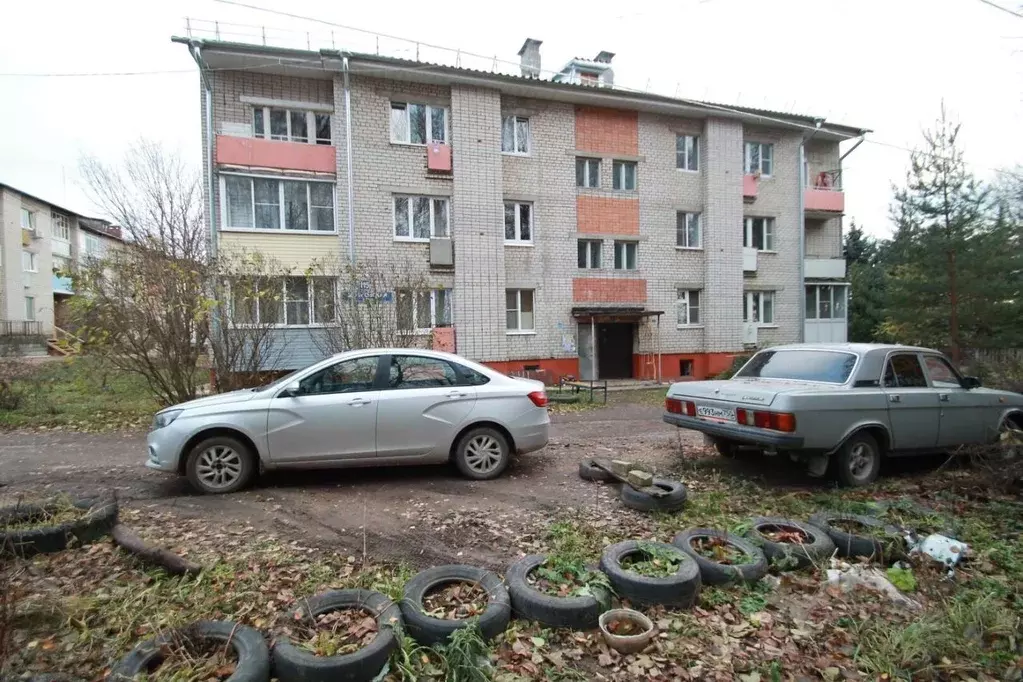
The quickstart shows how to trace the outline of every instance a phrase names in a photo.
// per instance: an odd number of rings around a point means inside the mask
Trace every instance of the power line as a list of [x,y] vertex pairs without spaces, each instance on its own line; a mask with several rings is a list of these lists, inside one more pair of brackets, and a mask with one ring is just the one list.
[[991,7],[998,9],[1002,11],[1018,18],[1023,18],[1023,14],[1017,12],[996,3],[991,0],[978,0],[981,2]]

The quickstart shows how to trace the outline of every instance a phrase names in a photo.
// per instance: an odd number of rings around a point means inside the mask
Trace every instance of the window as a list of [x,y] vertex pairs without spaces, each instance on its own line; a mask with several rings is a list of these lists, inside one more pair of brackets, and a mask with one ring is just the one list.
[[446,109],[442,107],[415,103],[391,102],[391,141],[396,143],[413,144],[426,144],[430,142],[436,142],[447,143],[447,137]]
[[699,311],[700,307],[700,291],[696,290],[687,290],[679,289],[677,292],[677,326],[681,327],[685,326],[700,325]]
[[936,388],[961,388],[962,386],[958,373],[954,369],[945,359],[939,356],[929,355],[924,355],[924,364],[932,386]]
[[102,242],[98,236],[84,231],[82,239],[82,248],[86,258],[100,258],[103,254],[103,246]]
[[25,319],[28,321],[36,321],[36,313],[35,308],[34,297],[27,296],[24,298],[25,308]]
[[771,176],[773,167],[773,144],[756,142],[746,142],[745,147],[744,168],[746,174],[759,174],[763,176]]
[[756,323],[760,325],[770,325],[774,324],[773,313],[773,300],[774,292],[765,291],[763,292],[749,292],[745,293],[743,322],[749,322]]
[[602,242],[599,240],[584,240],[578,240],[578,267],[581,269],[601,269],[601,254]]
[[747,217],[745,220],[745,226],[743,242],[743,246],[763,251],[771,251],[775,250],[774,236],[774,230],[775,222],[774,218],[764,217]]
[[36,253],[24,250],[22,252],[22,259],[23,271],[28,272],[38,272],[38,258]]
[[20,223],[21,229],[28,230],[35,230],[35,213],[23,208],[20,211]]
[[846,287],[842,286],[822,285],[807,285],[805,289],[806,300],[805,305],[806,319],[846,319]]
[[342,361],[317,372],[301,380],[299,386],[299,395],[316,395],[361,392],[373,390],[380,356],[371,356]]
[[593,188],[599,187],[600,164],[600,159],[588,158],[576,158],[576,179],[578,187]]
[[420,356],[406,355],[396,355],[391,357],[388,381],[388,388],[397,390],[406,389],[451,387],[464,383],[460,379],[459,374],[451,364],[441,359]]
[[580,71],[579,76],[581,85],[595,86],[599,85],[599,74],[595,72]]
[[745,377],[756,378],[812,381],[842,384],[848,380],[857,361],[857,356],[851,353],[813,350],[765,350],[756,354],[735,374],[736,378]]
[[637,270],[637,260],[638,242],[614,241],[614,269],[619,270]]
[[698,144],[699,140],[698,136],[677,134],[676,137],[676,167],[681,170],[694,171],[699,171],[699,148]]
[[268,107],[255,107],[253,111],[253,132],[256,137],[285,141],[322,144],[328,145],[332,143],[331,134],[330,114]]
[[506,202],[504,208],[505,242],[516,244],[532,244],[532,203]]
[[337,313],[336,300],[336,279],[325,277],[286,277],[282,278],[265,278],[232,282],[230,287],[231,299],[231,319],[234,324],[288,325],[292,326],[316,324],[329,324],[335,322]]
[[632,191],[636,190],[637,178],[637,163],[629,161],[613,161],[613,189],[624,191]]
[[452,325],[452,291],[447,289],[413,291],[409,290],[400,290],[396,292],[396,315],[397,329],[402,332],[413,333],[427,333],[435,327],[447,327]]
[[534,290],[520,289],[507,289],[506,294],[506,326],[508,332],[530,332],[534,330]]
[[69,258],[55,255],[52,258],[52,268],[53,272],[66,272],[70,270],[71,266],[71,262]]
[[508,116],[503,119],[502,130],[502,152],[516,154],[528,154],[530,150],[529,143],[529,118],[518,116]]
[[53,239],[68,242],[70,241],[70,223],[69,218],[65,215],[57,213],[51,213],[52,235]]
[[394,236],[395,240],[428,241],[431,237],[444,238],[449,237],[449,220],[448,199],[422,196],[395,196],[393,205],[394,221]]
[[894,354],[887,361],[883,382],[885,388],[925,388],[927,384],[925,375],[916,354]]
[[697,249],[702,248],[701,221],[699,213],[677,212],[677,226],[676,243],[678,247],[692,249]]
[[302,231],[333,232],[336,228],[334,220],[334,187],[332,183],[312,182],[243,176],[224,175],[223,186],[225,213],[225,228],[230,229],[285,230]]

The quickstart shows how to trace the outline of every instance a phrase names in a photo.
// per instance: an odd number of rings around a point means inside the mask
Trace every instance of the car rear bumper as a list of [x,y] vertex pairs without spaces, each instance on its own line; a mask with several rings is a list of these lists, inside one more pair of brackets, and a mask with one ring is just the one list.
[[699,431],[710,436],[724,438],[746,444],[766,446],[784,449],[801,449],[804,439],[800,436],[733,424],[714,422],[678,414],[665,412],[663,416],[664,422],[683,428]]
[[522,454],[542,449],[548,443],[550,423],[549,415],[546,409],[529,409],[510,430],[516,453]]

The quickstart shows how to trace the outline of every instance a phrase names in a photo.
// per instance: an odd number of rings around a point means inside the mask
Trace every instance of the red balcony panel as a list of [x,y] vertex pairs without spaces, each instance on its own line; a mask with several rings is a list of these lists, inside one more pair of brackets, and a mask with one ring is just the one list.
[[452,154],[451,147],[446,144],[433,142],[427,145],[427,168],[429,172],[450,174],[452,171]]
[[758,184],[757,177],[750,174],[743,175],[743,195],[744,199],[751,200],[756,198],[758,190]]
[[335,147],[331,145],[317,145],[304,143],[269,140],[257,138],[218,135],[216,139],[216,163],[221,164],[327,173],[336,173],[337,163]]
[[804,207],[805,211],[809,212],[844,213],[844,194],[841,190],[827,189],[807,188],[804,192]]

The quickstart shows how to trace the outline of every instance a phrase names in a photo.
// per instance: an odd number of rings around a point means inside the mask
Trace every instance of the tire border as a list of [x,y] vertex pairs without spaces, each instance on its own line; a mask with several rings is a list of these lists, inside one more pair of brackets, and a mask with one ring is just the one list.
[[[755,517],[751,522],[751,526],[744,536],[762,550],[771,565],[775,566],[780,570],[793,570],[814,566],[826,560],[838,550],[827,532],[811,524],[780,517]],[[766,525],[790,526],[809,536],[810,542],[802,545],[791,543],[782,543],[770,541],[758,530],[758,526]],[[795,560],[795,565],[784,567],[784,562]]]
[[826,532],[836,546],[839,556],[846,558],[865,558],[885,563],[885,546],[880,540],[867,536],[850,533],[837,529],[831,524],[835,521],[846,520],[855,521],[869,527],[885,529],[886,525],[882,520],[875,517],[848,513],[824,511],[813,514],[809,521],[810,525],[817,527]]
[[478,618],[480,632],[485,640],[493,639],[507,628],[511,617],[510,597],[504,583],[496,573],[477,567],[459,564],[452,564],[433,567],[417,573],[405,585],[402,599],[399,605],[406,631],[415,640],[421,644],[428,645],[445,643],[451,634],[469,625],[469,620],[436,618],[426,615],[421,608],[424,595],[435,587],[452,582],[476,582],[488,593],[488,606]]
[[668,495],[658,498],[637,490],[626,484],[621,485],[620,498],[623,505],[633,510],[648,512],[667,512],[676,511],[683,508],[686,502],[688,493],[684,484],[680,481],[655,477],[652,484],[658,487],[668,487]]
[[[766,557],[760,549],[747,540],[726,531],[704,528],[686,529],[676,535],[671,543],[691,556],[699,566],[702,580],[704,584],[719,585],[740,582],[757,582],[767,574],[768,567]],[[709,560],[698,553],[690,544],[691,540],[699,537],[722,538],[729,544],[742,550],[752,561],[743,564],[725,565]]]
[[[77,508],[87,510],[86,514],[81,518],[54,526],[47,526],[8,533],[0,532],[0,553],[11,552],[24,558],[39,554],[63,551],[75,540],[83,546],[105,537],[117,523],[119,510],[116,498],[109,496],[75,499],[72,503]],[[44,514],[57,503],[50,502],[0,508],[0,521],[11,523],[29,520],[38,515]]]
[[516,618],[537,622],[548,627],[567,628],[574,630],[591,630],[597,628],[600,613],[604,610],[599,600],[593,596],[557,597],[545,594],[534,588],[528,583],[527,576],[547,560],[547,555],[527,555],[513,562],[506,571],[505,577],[513,611]]
[[[673,544],[632,540],[609,545],[602,554],[600,561],[600,568],[608,577],[617,594],[635,604],[644,606],[659,605],[686,608],[692,607],[698,599],[702,583],[700,567],[689,555]],[[682,560],[676,573],[670,576],[657,578],[642,575],[630,571],[621,565],[621,560],[625,557],[634,554],[643,553],[644,544],[652,545],[677,552]]]

